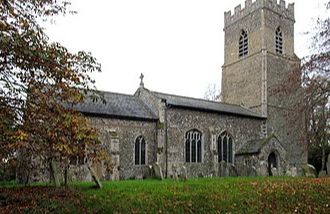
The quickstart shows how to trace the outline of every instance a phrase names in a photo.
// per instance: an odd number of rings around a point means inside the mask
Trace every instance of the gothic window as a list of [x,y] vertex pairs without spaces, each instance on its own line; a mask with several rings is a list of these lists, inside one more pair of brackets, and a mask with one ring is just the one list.
[[218,161],[220,162],[223,160],[230,163],[233,163],[233,139],[231,135],[227,132],[225,130],[218,138]]
[[202,133],[199,131],[195,129],[187,132],[185,136],[185,151],[186,157],[185,155],[186,162],[202,162]]
[[246,31],[244,30],[242,30],[240,35],[239,42],[239,56],[240,58],[248,55],[248,35]]
[[283,37],[282,32],[279,26],[276,30],[275,35],[275,49],[277,54],[283,54]]
[[146,163],[146,145],[145,140],[143,136],[140,136],[136,138],[135,143],[135,165],[145,165]]
[[85,156],[86,151],[85,146],[81,146],[83,147],[79,148],[79,154],[81,155],[74,155],[70,156],[69,160],[71,165],[77,165],[75,166],[84,165],[86,163],[87,159],[86,154]]

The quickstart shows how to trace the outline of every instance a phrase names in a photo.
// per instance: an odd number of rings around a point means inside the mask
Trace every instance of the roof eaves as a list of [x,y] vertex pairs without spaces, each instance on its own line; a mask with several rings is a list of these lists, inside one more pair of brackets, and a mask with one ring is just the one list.
[[227,111],[212,109],[205,108],[199,107],[195,107],[191,106],[183,105],[178,104],[169,102],[167,105],[168,107],[172,107],[184,108],[194,110],[198,110],[206,112],[219,113],[230,115],[242,116],[245,117],[261,119],[267,119],[267,118],[257,114],[251,113],[252,114],[239,113],[235,112]]
[[94,117],[110,118],[113,119],[124,119],[128,120],[145,121],[151,121],[155,122],[158,121],[158,118],[154,117],[143,117],[133,116],[123,115],[109,114],[103,113],[87,112],[79,111],[84,115]]

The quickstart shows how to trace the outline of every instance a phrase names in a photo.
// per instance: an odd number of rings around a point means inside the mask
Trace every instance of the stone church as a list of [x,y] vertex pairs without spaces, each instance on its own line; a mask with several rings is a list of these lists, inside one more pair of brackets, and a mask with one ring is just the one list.
[[[230,175],[249,175],[246,169],[254,169],[256,175],[272,175],[275,169],[278,174],[283,174],[292,167],[300,168],[307,163],[307,151],[304,133],[304,118],[296,111],[299,100],[299,83],[296,92],[283,94],[274,92],[276,88],[287,80],[292,70],[299,67],[300,61],[294,52],[294,4],[288,5],[282,0],[278,4],[277,0],[246,0],[244,9],[239,4],[232,15],[231,11],[225,13],[224,25],[225,39],[224,49],[225,56],[222,71],[222,102],[214,102],[200,99],[157,92],[146,88],[141,77],[140,86],[133,95],[128,95],[109,92],[103,92],[106,103],[88,101],[75,107],[79,111],[88,117],[93,127],[97,128],[101,142],[107,146],[112,159],[113,171],[106,171],[102,165],[96,166],[96,170],[102,179],[125,179],[149,177],[152,172],[151,166],[156,164],[167,178],[175,177],[184,168],[187,177],[210,176],[220,176],[226,173]],[[222,169],[225,164],[226,172]]]

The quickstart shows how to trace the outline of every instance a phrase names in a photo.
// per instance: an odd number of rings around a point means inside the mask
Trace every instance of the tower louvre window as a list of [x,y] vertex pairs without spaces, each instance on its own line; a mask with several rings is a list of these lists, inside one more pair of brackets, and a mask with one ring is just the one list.
[[275,50],[277,54],[283,54],[283,35],[280,27],[279,26],[276,30],[275,35]]
[[239,42],[239,56],[240,58],[248,55],[248,35],[246,31],[244,30],[242,30],[240,35]]

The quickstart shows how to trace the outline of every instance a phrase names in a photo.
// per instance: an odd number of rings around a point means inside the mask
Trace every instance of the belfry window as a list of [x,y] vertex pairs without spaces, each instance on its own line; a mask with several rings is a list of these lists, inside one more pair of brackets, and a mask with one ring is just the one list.
[[279,26],[276,30],[275,35],[275,50],[277,54],[283,54],[283,37],[282,32]]
[[140,136],[136,138],[135,143],[135,165],[145,165],[146,163],[146,145],[145,140],[143,136]]
[[202,133],[199,131],[195,129],[187,132],[185,136],[185,154],[186,154],[185,158],[187,163],[193,162],[202,162]]
[[231,135],[228,132],[224,131],[226,132],[222,132],[218,138],[218,161],[220,162],[223,160],[227,162],[228,163],[233,163],[233,139]]
[[244,30],[242,30],[240,35],[239,42],[239,56],[240,58],[248,55],[248,35],[246,31]]

